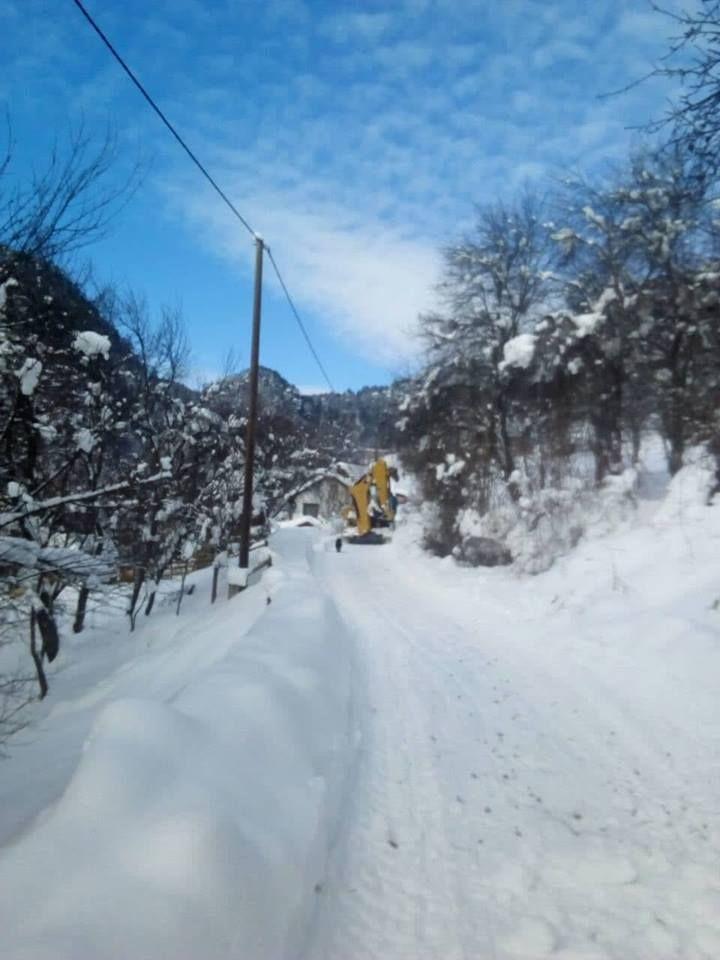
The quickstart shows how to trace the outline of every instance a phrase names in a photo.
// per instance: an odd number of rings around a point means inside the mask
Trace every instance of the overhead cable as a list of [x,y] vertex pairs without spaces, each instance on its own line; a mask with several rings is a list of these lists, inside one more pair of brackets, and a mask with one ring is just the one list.
[[292,312],[299,326],[309,348],[330,389],[331,392],[335,392],[334,388],[315,350],[305,327],[295,306],[272,253],[271,249],[266,246],[267,254],[273,268],[290,306]]
[[109,39],[92,17],[80,0],[74,0],[74,2],[93,29],[157,115],[192,161],[237,218],[253,237],[257,236],[255,232],[198,158],[188,146],[133,72],[115,48]]
[[291,297],[270,249],[242,215],[216,181],[183,139],[165,115],[85,7],[81,0],[72,0],[110,52],[175,139],[219,196],[254,239],[263,244],[290,306],[293,315],[318,366],[331,391],[334,392],[334,388],[316,351]]

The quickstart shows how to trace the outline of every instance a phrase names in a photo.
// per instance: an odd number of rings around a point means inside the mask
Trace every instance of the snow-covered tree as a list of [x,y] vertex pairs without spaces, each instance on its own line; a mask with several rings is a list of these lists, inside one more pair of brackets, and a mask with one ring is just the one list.
[[[679,150],[645,149],[636,152],[624,168],[594,182],[575,177],[567,180],[560,204],[560,221],[553,225],[553,237],[563,253],[566,304],[577,318],[585,354],[592,352],[586,372],[596,383],[588,413],[595,435],[597,478],[622,469],[624,438],[630,435],[636,455],[641,431],[650,416],[661,413],[664,433],[670,446],[670,465],[673,472],[679,467],[683,448],[684,368],[696,341],[686,336],[687,312],[682,306],[694,274],[709,257],[708,183],[693,176],[687,159]],[[648,310],[648,299],[665,302],[662,310]]]
[[427,348],[425,373],[411,384],[400,412],[403,448],[414,469],[421,470],[428,496],[445,507],[438,512],[436,547],[442,550],[451,542],[455,508],[465,499],[473,497],[481,510],[494,481],[501,478],[512,496],[517,494],[512,478],[516,467],[516,446],[523,427],[514,420],[506,385],[507,352],[519,351],[528,346],[527,334],[537,310],[551,298],[551,271],[553,251],[544,222],[541,202],[527,193],[513,206],[498,204],[478,208],[475,232],[445,251],[445,268],[440,287],[443,310],[421,317],[421,332]]

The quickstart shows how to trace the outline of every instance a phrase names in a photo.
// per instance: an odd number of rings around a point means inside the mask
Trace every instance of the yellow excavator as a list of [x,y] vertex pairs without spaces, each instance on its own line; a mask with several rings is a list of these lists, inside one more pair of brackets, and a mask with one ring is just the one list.
[[358,533],[345,536],[348,542],[356,544],[381,544],[387,541],[383,535],[375,532],[375,528],[388,528],[394,523],[396,502],[392,493],[391,480],[398,480],[398,473],[396,468],[388,465],[384,458],[379,458],[371,465],[370,469],[348,488],[353,504],[343,512],[347,524],[354,514]]

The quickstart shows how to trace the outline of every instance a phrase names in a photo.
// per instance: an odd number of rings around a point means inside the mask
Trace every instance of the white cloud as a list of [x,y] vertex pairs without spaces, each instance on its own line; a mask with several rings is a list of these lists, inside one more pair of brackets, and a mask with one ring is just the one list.
[[404,75],[415,71],[419,71],[429,66],[437,54],[429,43],[416,43],[405,41],[377,48],[374,53],[374,60],[391,75]]
[[345,43],[352,40],[360,40],[366,42],[375,43],[386,33],[393,23],[393,16],[388,13],[366,13],[361,12],[339,14],[328,17],[321,21],[319,25],[319,33],[336,43]]
[[[662,51],[670,20],[649,11],[646,0],[609,0],[605,5],[579,5],[571,0],[512,0],[484,7],[483,16],[457,0],[314,4],[307,0],[270,0],[256,7],[241,0],[156,0],[150,15],[121,15],[108,7],[103,23],[186,139],[255,226],[268,236],[304,316],[324,323],[357,352],[392,366],[411,361],[418,345],[408,339],[418,312],[432,307],[439,246],[460,236],[475,204],[510,197],[522,182],[568,166],[591,166],[622,152],[633,135],[626,129],[662,111],[664,87],[644,84],[609,102],[597,97],[642,75]],[[45,0],[11,0],[16,40],[7,44],[17,91],[32,90],[34,106],[52,102],[47,84],[59,85],[73,108],[97,119],[117,106],[118,122],[158,152],[160,176],[165,177],[175,146],[89,32],[45,17]],[[189,176],[173,195],[173,204],[200,230],[205,246],[250,263],[253,245]],[[25,23],[34,23],[30,45],[21,34]],[[685,6],[686,0],[666,0],[671,7]]]
[[533,55],[533,64],[540,69],[556,66],[558,62],[569,61],[586,61],[590,59],[591,52],[588,47],[576,42],[560,40],[549,43],[539,47]]
[[677,33],[677,24],[671,18],[659,15],[651,9],[643,10],[627,10],[622,13],[618,23],[619,32],[637,42],[642,42],[656,43],[666,41],[669,36]]
[[[412,361],[419,355],[419,344],[415,336],[418,314],[434,307],[434,287],[438,277],[439,257],[434,243],[415,238],[368,215],[329,204],[309,203],[306,195],[268,191],[252,200],[245,210],[252,224],[259,230],[270,247],[298,308],[315,312],[330,331],[369,360],[394,368]],[[246,233],[238,230],[237,222],[215,201],[179,187],[173,191],[174,204],[199,227],[205,242],[232,260],[251,261],[252,245]],[[268,265],[265,289],[278,288]]]

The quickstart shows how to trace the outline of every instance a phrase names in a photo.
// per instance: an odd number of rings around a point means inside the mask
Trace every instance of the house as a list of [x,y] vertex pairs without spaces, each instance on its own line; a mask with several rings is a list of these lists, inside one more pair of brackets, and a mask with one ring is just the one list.
[[289,519],[295,519],[304,516],[327,521],[339,519],[343,510],[350,502],[348,488],[353,482],[352,476],[340,467],[335,470],[322,471],[298,487],[287,496],[281,509],[281,515]]

